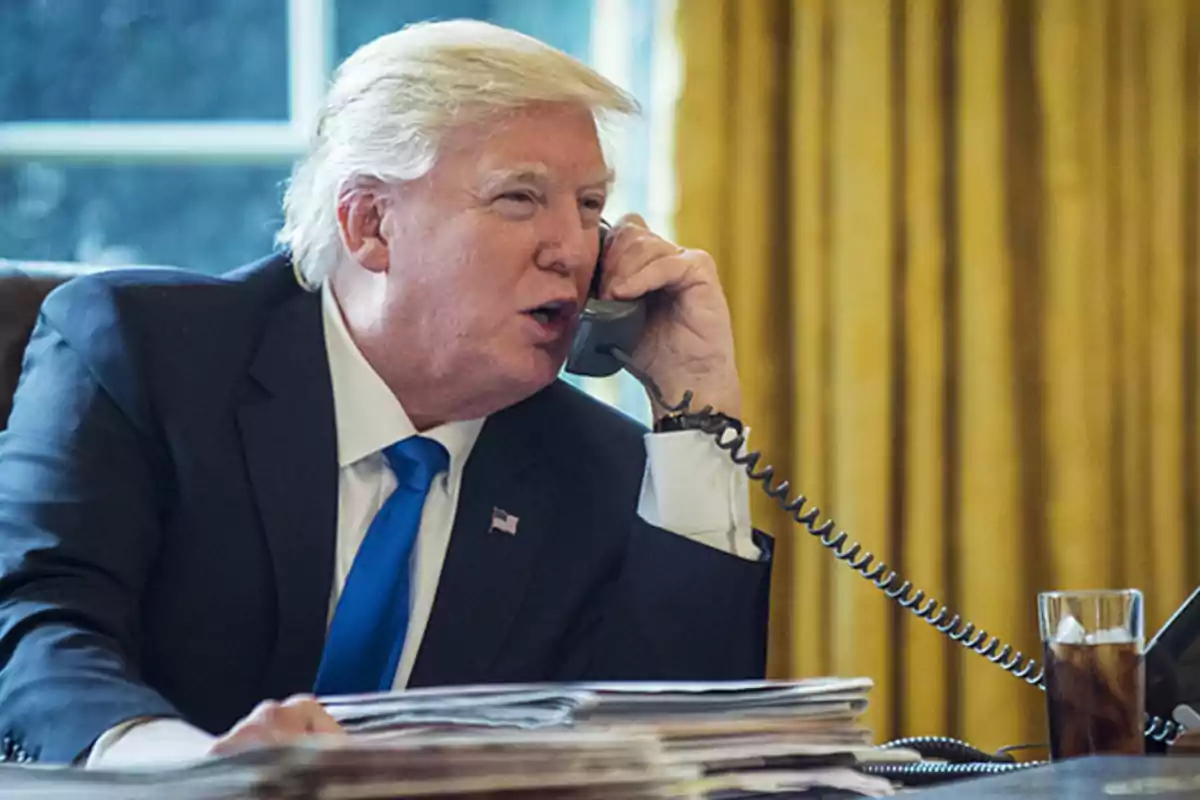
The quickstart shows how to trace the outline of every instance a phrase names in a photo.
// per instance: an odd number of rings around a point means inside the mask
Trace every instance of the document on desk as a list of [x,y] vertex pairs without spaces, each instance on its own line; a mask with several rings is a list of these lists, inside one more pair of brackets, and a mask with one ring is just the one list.
[[795,773],[852,768],[865,763],[918,761],[920,756],[909,750],[879,750],[871,745],[871,733],[861,722],[873,683],[867,678],[817,678],[787,681],[697,682],[623,682],[447,687],[365,696],[321,698],[334,717],[358,735],[372,732],[423,735],[438,729],[439,724],[503,729],[510,721],[534,730],[572,729],[634,738],[648,737],[661,744],[664,762],[699,772],[707,780],[720,780],[725,797],[737,797],[735,776],[754,777],[749,783],[760,795],[775,776],[780,786],[796,787]]
[[82,797],[98,800],[233,800],[237,798],[340,800],[385,800],[421,797],[472,800],[559,798],[566,800],[600,800],[604,798],[670,798],[699,800],[703,797],[700,771],[666,761],[660,744],[651,737],[618,736],[612,733],[564,731],[552,732],[492,731],[482,734],[426,734],[418,736],[368,736],[355,739],[314,740],[306,744],[260,750],[188,767],[150,771],[109,771],[0,765],[0,799],[71,800]]
[[856,678],[742,683],[610,683],[448,687],[319,699],[352,735],[335,739],[314,738],[299,744],[206,761],[193,766],[141,771],[84,770],[0,766],[0,798],[57,798],[224,800],[235,798],[324,798],[338,800],[413,797],[507,800],[548,798],[674,798],[702,800],[760,797],[794,791],[801,786],[870,785],[882,797],[888,785],[854,771],[864,763],[916,760],[915,753],[874,748],[861,719],[872,683]]
[[228,800],[258,798],[274,800],[391,800],[395,798],[442,798],[446,800],[635,800],[718,800],[785,795],[817,787],[851,789],[868,798],[892,795],[890,784],[825,757],[774,769],[720,770],[709,773],[693,764],[678,762],[654,738],[614,732],[539,732],[491,731],[481,734],[374,735],[257,751],[188,767],[143,772],[0,766],[0,799],[65,800],[85,797],[94,800]]
[[232,800],[236,798],[253,798],[264,780],[260,767],[246,763],[245,758],[223,759],[183,768],[111,770],[86,770],[80,767],[0,764],[0,798],[7,800],[73,800],[78,797],[93,800],[157,800],[167,797],[177,800]]
[[594,696],[588,692],[550,686],[475,687],[469,686],[385,693],[321,698],[324,707],[343,727],[352,732],[376,732],[415,727],[504,728],[533,729],[571,726],[580,709],[594,701]]
[[632,722],[701,716],[785,716],[789,718],[848,718],[862,715],[872,683],[868,678],[815,678],[785,681],[691,682],[624,682],[502,685],[425,688],[387,693],[319,698],[331,715],[349,729],[375,731],[414,725],[477,725],[481,727],[517,726],[530,729],[588,722],[613,721]]

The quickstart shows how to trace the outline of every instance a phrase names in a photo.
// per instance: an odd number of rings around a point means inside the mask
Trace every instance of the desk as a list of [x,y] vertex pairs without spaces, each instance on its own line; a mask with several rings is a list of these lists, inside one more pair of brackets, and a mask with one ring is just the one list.
[[1094,800],[1098,798],[1150,798],[1154,800],[1194,800],[1200,796],[1200,758],[1175,756],[1122,757],[1118,756],[1096,756],[1069,760],[999,776],[958,781],[927,789],[905,791],[900,796],[923,800],[945,800],[968,797],[974,800]]

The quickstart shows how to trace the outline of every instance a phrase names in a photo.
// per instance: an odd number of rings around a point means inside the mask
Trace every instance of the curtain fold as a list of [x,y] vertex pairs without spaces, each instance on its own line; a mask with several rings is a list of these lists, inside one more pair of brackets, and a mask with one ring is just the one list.
[[[1136,586],[1146,594],[1148,632],[1154,632],[1200,580],[1200,0],[682,0],[677,6],[684,83],[677,111],[677,238],[714,253],[730,300],[752,446],[848,536],[941,603],[1041,663],[1035,595],[1048,588]],[[868,674],[876,683],[868,718],[878,737],[952,733],[984,747],[1045,740],[1044,695],[928,627],[849,570],[756,489],[752,514],[778,541],[770,666],[772,675]]]

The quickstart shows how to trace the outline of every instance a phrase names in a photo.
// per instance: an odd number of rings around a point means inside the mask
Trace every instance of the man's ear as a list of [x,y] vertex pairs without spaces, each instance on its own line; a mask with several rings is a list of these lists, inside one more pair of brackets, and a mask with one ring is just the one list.
[[344,245],[354,260],[365,269],[378,273],[386,272],[389,263],[387,240],[383,230],[383,220],[389,201],[385,184],[376,180],[366,179],[355,179],[342,187],[338,197],[337,214],[340,233]]

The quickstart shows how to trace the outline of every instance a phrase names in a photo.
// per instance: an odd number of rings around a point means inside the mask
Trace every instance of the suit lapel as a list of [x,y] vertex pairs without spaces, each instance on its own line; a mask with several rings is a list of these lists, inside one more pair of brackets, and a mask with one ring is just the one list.
[[[464,472],[456,516],[433,607],[409,684],[415,686],[487,681],[523,599],[540,547],[553,521],[554,508],[548,488],[552,483],[551,468],[534,456],[548,451],[537,438],[536,398],[492,416],[481,431]],[[493,528],[493,518],[497,511],[505,513],[512,531]]]
[[277,638],[272,644],[263,689],[270,697],[311,690],[323,647],[332,582],[337,520],[337,474],[336,433],[331,383],[325,349],[319,296],[296,288],[296,295],[281,303],[267,327],[249,371],[261,389],[239,407],[238,418],[249,474],[273,564],[278,601]]

